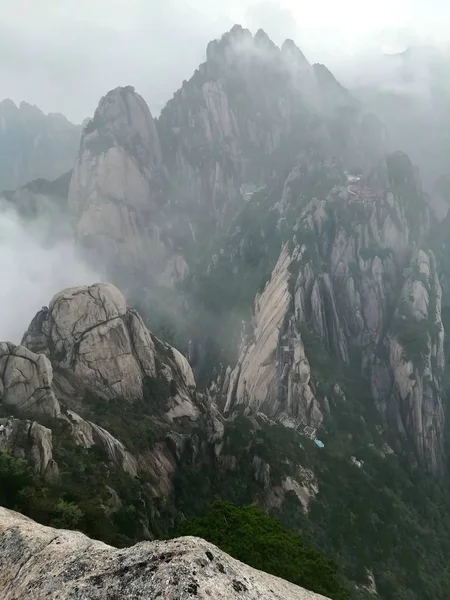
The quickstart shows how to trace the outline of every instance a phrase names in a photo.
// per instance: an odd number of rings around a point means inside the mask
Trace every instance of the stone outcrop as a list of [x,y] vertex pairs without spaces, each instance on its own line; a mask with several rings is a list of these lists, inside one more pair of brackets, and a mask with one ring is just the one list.
[[[137,313],[127,308],[124,298],[117,288],[108,283],[68,289],[55,295],[50,304],[37,314],[24,336],[22,346],[5,343],[0,344],[0,406],[20,414],[57,418],[64,421],[75,444],[88,448],[95,446],[102,448],[116,468],[135,476],[140,471],[151,473],[158,482],[158,493],[169,495],[171,488],[171,476],[189,438],[190,427],[201,415],[195,392],[196,384],[192,370],[187,360],[180,352],[159,340],[150,333]],[[160,441],[144,456],[134,455],[122,442],[92,420],[92,413],[103,403],[116,400],[131,405],[136,402],[147,403],[152,417],[152,425],[160,432]],[[51,430],[34,423],[12,419],[8,420],[7,434],[0,440],[4,451],[30,459],[37,472],[45,475],[52,464],[57,471],[52,454]]]
[[79,154],[73,173],[69,190],[69,209],[76,222],[76,236],[89,262],[119,281],[132,280],[142,275],[159,277],[165,271],[165,280],[170,280],[172,274],[166,272],[171,264],[174,278],[183,277],[187,271],[181,257],[173,264],[173,252],[168,238],[162,239],[162,229],[159,223],[167,196],[167,174],[163,164],[160,142],[154,121],[144,100],[130,87],[115,89],[102,98],[93,119],[84,127]]
[[276,577],[256,570],[232,558],[214,546],[199,538],[189,537],[161,542],[145,542],[124,550],[119,550],[88,538],[81,533],[54,529],[42,526],[19,514],[0,507],[0,594],[3,600],[38,600],[49,599],[68,600],[81,599],[100,600],[115,597],[132,597],[138,600],[161,597],[168,599],[196,597],[200,600],[212,598],[216,600],[326,600],[323,596],[310,592]]
[[[101,427],[83,419],[73,411],[63,412],[56,394],[59,388],[53,378],[52,366],[48,358],[43,354],[34,353],[24,346],[15,346],[9,343],[1,343],[0,348],[0,367],[3,374],[0,380],[0,404],[6,412],[9,407],[14,414],[34,415],[38,419],[45,417],[57,418],[69,422],[74,442],[88,449],[95,444],[103,448],[116,467],[133,475],[137,474],[137,464],[135,459],[122,443]],[[14,417],[0,420],[5,427],[5,432],[0,438],[0,451],[9,453],[19,458],[29,459],[35,471],[43,476],[57,473],[57,465],[53,458],[52,431],[35,421],[24,421]]]
[[407,271],[396,312],[383,344],[385,358],[376,359],[372,373],[372,388],[374,396],[387,420],[399,437],[409,443],[419,461],[433,471],[443,470],[444,444],[444,427],[445,423],[441,379],[444,368],[444,332],[441,314],[442,291],[436,269],[436,262],[433,252],[419,249],[413,258]]
[[60,415],[60,407],[52,388],[53,376],[52,365],[46,356],[34,353],[25,347],[3,342],[0,346],[0,402],[6,407],[10,406],[16,410],[48,415],[53,417]]
[[294,322],[289,320],[292,300],[289,285],[292,258],[285,243],[271,278],[261,295],[256,298],[252,332],[250,340],[244,343],[238,364],[228,376],[225,386],[227,393],[224,409],[226,413],[239,404],[250,407],[254,411],[260,411],[269,416],[284,420],[292,418],[305,424],[317,426],[322,422],[323,417],[318,403],[310,386],[310,368],[300,333],[296,329]]
[[[137,473],[136,459],[125,449],[123,444],[104,429],[93,423],[86,421],[72,411],[63,414],[53,386],[53,373],[51,363],[45,355],[34,353],[22,346],[14,346],[9,343],[2,343],[0,349],[9,353],[1,355],[3,375],[1,381],[0,405],[7,411],[9,407],[15,414],[33,415],[37,418],[48,417],[58,418],[69,422],[74,442],[88,449],[95,444],[104,448],[110,459],[117,467],[133,475]],[[34,470],[41,475],[51,475],[57,472],[57,465],[53,458],[52,430],[34,421],[22,420],[12,416],[6,419],[0,419],[0,423],[6,427],[4,433],[0,438],[0,450],[21,458],[29,459]]]
[[77,414],[72,411],[68,411],[67,416],[71,427],[71,431],[74,441],[79,445],[85,448],[90,448],[95,445],[103,448],[111,461],[119,469],[136,477],[138,469],[136,458],[125,448],[124,444],[113,436],[103,428],[92,422],[84,420]]
[[112,284],[95,284],[95,285],[65,290],[55,295],[48,308],[39,312],[34,319],[24,337],[23,344],[28,348],[50,359],[55,371],[54,387],[58,394],[70,406],[74,406],[74,398],[82,402],[85,395],[89,394],[105,400],[118,398],[127,401],[144,399],[146,382],[159,377],[169,382],[173,381],[176,389],[166,411],[169,419],[185,416],[195,417],[197,410],[193,404],[191,391],[195,386],[192,371],[185,358],[152,336],[137,313],[127,308],[123,295]]
[[[107,431],[94,423],[86,421],[72,411],[62,412],[59,400],[68,399],[59,393],[63,387],[67,391],[64,379],[58,378],[54,381],[52,365],[48,357],[41,353],[35,353],[23,346],[15,346],[10,343],[0,343],[0,369],[2,373],[0,381],[0,404],[6,412],[9,407],[14,414],[34,415],[38,419],[44,417],[57,418],[68,421],[75,443],[87,448],[96,444],[104,449],[112,462],[119,468],[133,475],[137,473],[136,459],[125,449],[124,445]],[[43,476],[57,473],[57,466],[53,458],[52,431],[36,422],[11,417],[7,419],[0,419],[0,424],[5,425],[5,432],[0,438],[0,450],[21,458],[29,459],[35,471]],[[57,379],[64,383],[58,388]],[[76,381],[73,394],[76,396]],[[72,339],[73,344],[77,343]]]
[[58,473],[58,467],[53,458],[53,453],[52,434],[51,430],[36,422],[9,417],[10,418],[0,418],[0,425],[3,425],[4,430],[0,437],[0,453],[7,453],[18,458],[29,460],[35,473],[47,477],[52,477]]
[[58,374],[54,384],[64,396],[71,394],[78,396],[87,390],[104,398],[120,397],[127,398],[143,398],[143,378],[156,375],[154,342],[138,316],[128,312],[124,298],[118,290],[109,284],[69,289],[57,294],[52,300],[48,308],[38,313],[24,336],[23,344],[32,350],[48,356]]

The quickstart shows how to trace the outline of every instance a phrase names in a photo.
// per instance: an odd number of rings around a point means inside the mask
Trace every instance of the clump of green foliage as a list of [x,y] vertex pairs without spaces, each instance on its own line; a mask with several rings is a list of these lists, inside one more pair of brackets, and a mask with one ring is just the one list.
[[[45,477],[35,474],[31,469],[27,461],[5,454],[0,454],[0,505],[23,513],[44,524],[56,527],[80,530],[92,537],[114,545],[125,546],[142,539],[143,533],[142,522],[148,521],[152,498],[151,488],[148,481],[140,477],[133,477],[115,467],[103,449],[97,446],[87,449],[76,445],[70,432],[69,423],[57,419],[45,424],[51,427],[53,434],[53,454],[59,468],[59,473],[50,477]],[[111,489],[116,492],[121,504],[115,509],[111,510]]]
[[344,586],[335,563],[316,550],[305,545],[301,535],[287,529],[276,519],[268,516],[259,508],[254,505],[238,507],[228,502],[216,501],[204,517],[188,519],[182,523],[176,533],[180,535],[191,535],[201,537],[214,544],[235,558],[255,568],[285,579],[293,583],[336,600],[347,600],[349,595]]
[[426,365],[427,358],[429,353],[429,337],[430,325],[427,319],[417,320],[405,318],[398,316],[395,320],[393,326],[393,331],[403,348],[405,360],[410,361],[422,371]]

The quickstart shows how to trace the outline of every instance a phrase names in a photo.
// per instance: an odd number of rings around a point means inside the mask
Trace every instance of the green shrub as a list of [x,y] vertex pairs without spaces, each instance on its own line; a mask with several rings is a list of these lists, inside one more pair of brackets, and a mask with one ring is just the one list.
[[398,316],[395,320],[393,326],[393,332],[402,346],[404,353],[404,359],[408,361],[412,361],[415,366],[422,372],[426,364],[429,352],[430,330],[430,325],[428,319],[423,319],[419,321],[409,318]]
[[349,596],[342,583],[336,564],[317,551],[306,546],[300,535],[285,529],[277,519],[268,516],[257,506],[238,507],[228,502],[216,501],[205,517],[189,519],[182,523],[176,534],[181,535],[192,535],[204,538],[239,560],[255,568],[283,578],[296,584],[336,600],[346,600]]

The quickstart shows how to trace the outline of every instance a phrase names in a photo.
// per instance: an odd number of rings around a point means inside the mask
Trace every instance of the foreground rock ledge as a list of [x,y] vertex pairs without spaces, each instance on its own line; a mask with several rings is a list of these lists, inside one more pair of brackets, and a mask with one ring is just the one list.
[[39,600],[43,599],[74,600],[150,600],[158,598],[164,600],[326,600],[322,597],[278,578],[254,569],[232,558],[214,546],[199,538],[187,537],[165,542],[144,542],[127,549],[120,550],[91,539],[80,533],[42,526],[15,512],[0,507],[0,599],[5,600]]

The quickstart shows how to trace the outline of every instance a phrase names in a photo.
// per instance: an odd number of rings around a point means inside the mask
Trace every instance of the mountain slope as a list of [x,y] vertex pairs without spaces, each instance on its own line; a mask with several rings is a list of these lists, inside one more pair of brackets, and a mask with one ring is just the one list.
[[[55,296],[49,306],[38,313],[26,333],[21,346],[5,343],[0,344],[1,379],[0,396],[1,420],[6,429],[0,440],[0,448],[18,458],[27,458],[37,474],[46,476],[47,472],[54,475],[52,495],[44,504],[47,508],[38,509],[39,499],[33,497],[20,499],[31,515],[46,515],[54,501],[53,494],[62,494],[63,499],[81,503],[83,513],[78,515],[89,530],[93,510],[101,512],[94,530],[100,536],[114,539],[114,529],[108,521],[109,511],[102,506],[112,492],[119,510],[123,503],[141,502],[142,521],[136,520],[134,536],[151,536],[149,530],[160,526],[148,524],[152,516],[165,511],[166,500],[171,492],[171,477],[179,455],[192,441],[192,432],[199,426],[201,398],[196,399],[195,382],[189,364],[178,351],[161,342],[146,329],[139,315],[127,308],[123,296],[112,285],[99,284],[66,290]],[[144,477],[131,495],[125,489],[137,475]],[[19,432],[28,428],[36,434],[20,437]],[[93,502],[96,497],[102,498],[99,507]],[[160,498],[160,511],[156,507],[156,497]],[[103,465],[110,464],[112,472]]]
[[447,134],[449,124],[447,107],[449,98],[448,77],[450,66],[446,52],[441,48],[429,46],[412,46],[403,52],[391,55],[375,56],[370,61],[365,56],[363,65],[359,64],[356,70],[357,75],[351,85],[352,92],[385,123],[389,136],[390,147],[404,150],[420,168],[423,184],[429,196],[429,202],[440,219],[444,218],[448,210],[448,176],[449,150]]
[[153,119],[143,99],[130,87],[113,90],[102,99],[94,117],[84,128],[80,150],[69,191],[69,206],[76,225],[76,236],[88,259],[116,282],[130,288],[143,277],[169,286],[182,279],[240,209],[247,194],[269,183],[294,166],[297,153],[308,146],[318,145],[330,156],[339,153],[342,161],[350,166],[363,166],[383,152],[383,126],[372,117],[372,128],[367,126],[367,116],[363,109],[323,66],[312,67],[292,41],[288,41],[279,49],[261,30],[254,36],[248,31],[236,26],[219,40],[208,44],[206,61],[169,101],[157,121]]
[[5,100],[0,103],[0,190],[12,190],[36,179],[55,179],[71,169],[77,154],[81,127],[70,123],[64,116],[57,114],[46,115],[36,107],[23,102],[18,107],[10,100]]
[[[405,156],[397,154],[389,157],[385,166],[385,176],[373,181],[369,193],[363,189],[355,195],[352,185],[335,186],[333,178],[329,179],[329,193],[316,198],[304,196],[304,180],[299,166],[288,178],[277,209],[284,228],[285,243],[270,280],[262,294],[256,298],[253,328],[243,345],[238,363],[224,383],[226,393],[225,412],[241,404],[281,420],[285,418],[314,427],[320,426],[327,408],[316,397],[317,384],[311,384],[311,372],[302,337],[306,334],[314,335],[337,363],[361,371],[371,382],[374,401],[397,441],[402,438],[423,465],[434,471],[444,469],[444,428],[443,401],[439,386],[443,368],[443,328],[440,314],[442,291],[437,275],[435,258],[426,241],[429,219],[427,206],[416,186],[412,167]],[[312,156],[307,168],[314,168]],[[288,221],[290,215],[295,215],[295,221]]]

